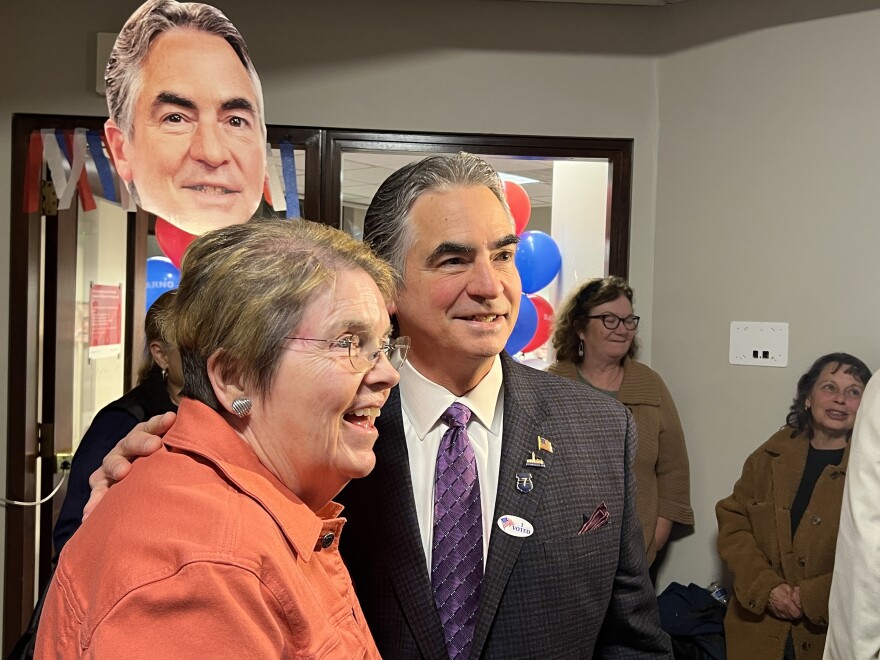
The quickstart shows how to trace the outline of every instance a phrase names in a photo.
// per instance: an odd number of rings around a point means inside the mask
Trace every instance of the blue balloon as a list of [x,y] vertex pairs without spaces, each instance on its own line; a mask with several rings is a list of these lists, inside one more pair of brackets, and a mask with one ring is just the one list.
[[538,312],[531,300],[524,294],[521,295],[520,307],[518,316],[512,332],[506,344],[505,348],[510,355],[514,355],[522,350],[533,338],[538,326]]
[[146,262],[146,310],[150,308],[157,298],[167,291],[177,288],[181,274],[168,257],[159,256],[148,258]]
[[554,240],[548,235],[540,231],[525,231],[521,235],[515,258],[515,262],[522,281],[522,289],[524,293],[536,293],[548,285],[560,271],[562,260],[559,248]]

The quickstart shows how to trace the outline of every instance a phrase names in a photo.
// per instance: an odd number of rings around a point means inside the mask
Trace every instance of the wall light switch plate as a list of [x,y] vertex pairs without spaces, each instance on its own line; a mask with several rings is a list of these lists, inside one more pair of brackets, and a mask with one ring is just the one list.
[[730,325],[730,339],[729,360],[730,364],[777,367],[786,367],[788,363],[788,345],[789,323],[733,321]]

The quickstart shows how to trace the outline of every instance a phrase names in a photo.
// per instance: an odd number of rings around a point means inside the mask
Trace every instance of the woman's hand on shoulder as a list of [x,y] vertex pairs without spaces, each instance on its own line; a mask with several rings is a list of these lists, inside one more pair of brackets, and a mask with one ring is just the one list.
[[110,487],[128,475],[136,458],[151,455],[162,446],[161,437],[172,427],[177,415],[171,411],[136,425],[104,458],[102,465],[88,478],[91,491],[90,497],[83,511],[83,521],[93,512]]

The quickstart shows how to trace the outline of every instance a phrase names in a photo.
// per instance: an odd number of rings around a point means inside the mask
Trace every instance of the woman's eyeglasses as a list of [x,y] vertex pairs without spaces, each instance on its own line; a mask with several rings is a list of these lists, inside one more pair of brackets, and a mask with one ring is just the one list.
[[405,361],[411,342],[409,337],[403,336],[381,344],[374,339],[363,340],[360,335],[352,334],[335,339],[325,339],[285,336],[286,339],[317,342],[325,342],[329,351],[346,351],[352,367],[359,373],[366,373],[376,364],[383,353],[397,371]]
[[585,318],[592,319],[601,319],[605,327],[610,330],[615,330],[622,322],[626,329],[632,331],[636,330],[639,324],[640,318],[641,317],[633,315],[623,318],[611,313],[607,313],[599,315],[589,316]]

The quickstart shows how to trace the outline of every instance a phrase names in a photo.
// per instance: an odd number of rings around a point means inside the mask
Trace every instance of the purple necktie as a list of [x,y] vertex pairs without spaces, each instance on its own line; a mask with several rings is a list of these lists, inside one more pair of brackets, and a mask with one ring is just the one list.
[[467,407],[459,403],[453,403],[441,418],[450,426],[442,438],[437,456],[434,501],[434,523],[432,553],[432,585],[435,603],[440,615],[449,656],[453,659],[468,658],[475,627],[483,569],[482,514],[476,460],[465,428],[472,413]]

